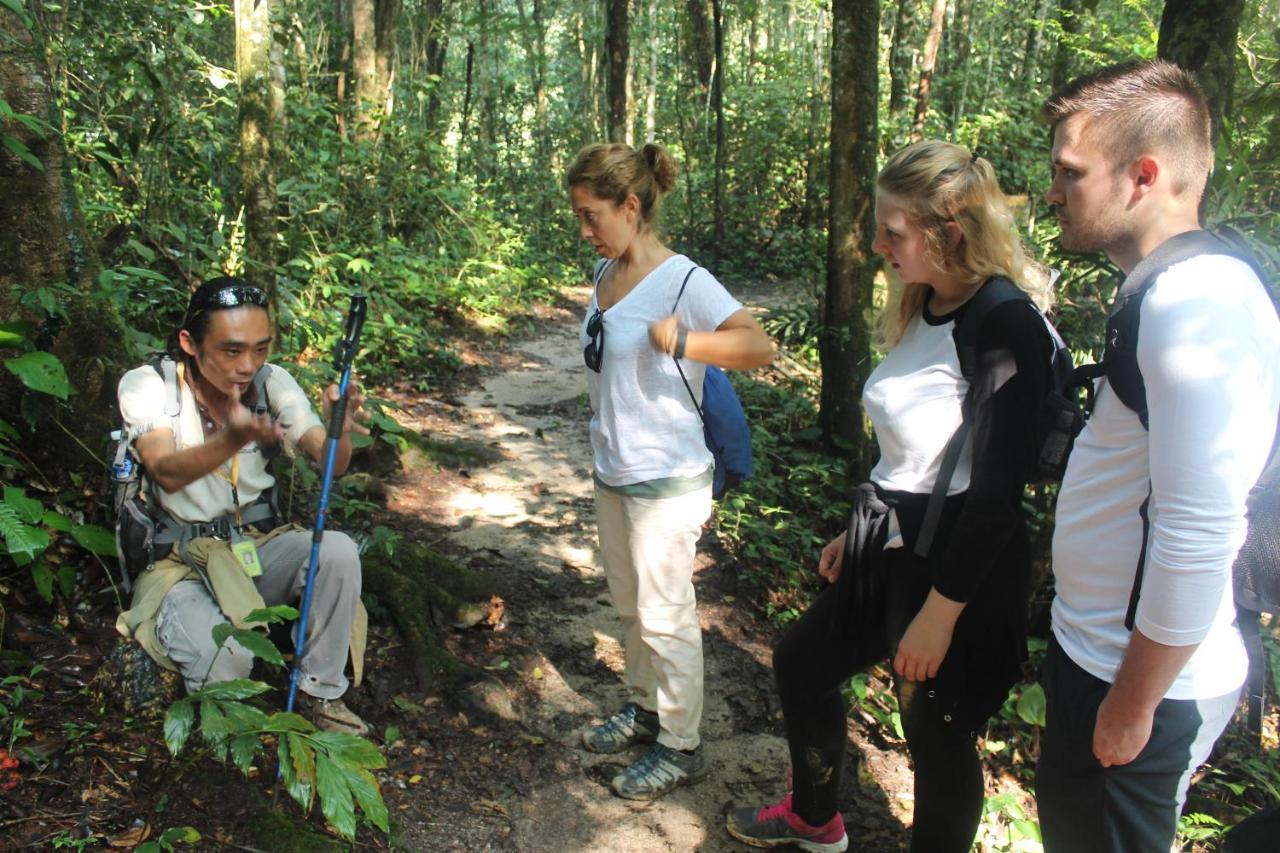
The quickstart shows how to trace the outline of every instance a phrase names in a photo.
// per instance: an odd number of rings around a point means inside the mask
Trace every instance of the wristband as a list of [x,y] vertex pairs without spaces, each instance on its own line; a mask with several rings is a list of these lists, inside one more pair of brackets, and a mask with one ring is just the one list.
[[673,357],[678,360],[684,357],[688,333],[687,329],[680,327],[678,330],[675,348],[673,353]]

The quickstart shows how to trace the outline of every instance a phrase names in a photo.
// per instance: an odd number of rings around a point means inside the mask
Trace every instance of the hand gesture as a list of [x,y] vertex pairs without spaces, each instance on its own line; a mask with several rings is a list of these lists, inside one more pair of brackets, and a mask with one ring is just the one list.
[[677,344],[679,326],[677,316],[673,314],[663,319],[650,324],[648,332],[650,341],[655,350],[674,356]]
[[[367,436],[370,430],[362,424],[369,419],[369,413],[363,409],[364,396],[362,391],[356,383],[349,383],[342,432],[344,434],[354,431]],[[340,390],[338,384],[330,384],[322,394],[322,403],[325,424],[329,422],[334,404],[340,399]]]
[[254,442],[261,446],[269,446],[279,443],[283,438],[283,430],[268,414],[256,415],[236,399],[228,403],[226,419],[226,429],[233,442],[239,447]]
[[841,574],[843,554],[847,535],[847,530],[825,546],[821,552],[818,570],[819,575],[830,583],[835,583]]

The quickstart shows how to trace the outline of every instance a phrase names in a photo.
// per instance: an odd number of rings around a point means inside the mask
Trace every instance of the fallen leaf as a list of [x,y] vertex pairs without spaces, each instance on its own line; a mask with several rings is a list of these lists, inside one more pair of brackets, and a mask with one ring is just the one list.
[[151,830],[149,824],[143,823],[140,825],[136,825],[121,833],[108,839],[107,843],[110,847],[125,848],[135,848],[149,837]]
[[409,779],[409,783],[415,785],[421,782],[423,777],[419,774],[412,774]]
[[535,666],[532,672],[532,675],[535,680],[541,680],[544,676],[543,670],[539,667]]

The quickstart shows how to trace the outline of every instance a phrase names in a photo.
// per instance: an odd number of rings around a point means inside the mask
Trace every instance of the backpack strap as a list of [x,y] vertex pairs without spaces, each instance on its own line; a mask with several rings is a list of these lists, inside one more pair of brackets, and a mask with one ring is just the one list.
[[[700,418],[705,426],[705,417],[701,407],[694,395],[680,364],[680,360],[673,355],[673,360],[681,379]],[[674,314],[691,276],[699,268],[695,263],[688,271],[683,280],[670,313]]]
[[961,405],[962,421],[945,446],[939,472],[930,495],[914,549],[915,555],[924,559],[928,556],[940,521],[948,490],[971,427],[975,394],[973,382],[976,372],[978,339],[981,327],[991,310],[1003,303],[1015,300],[1031,301],[1029,296],[1005,277],[992,277],[964,305],[964,311],[953,332],[961,373],[969,385]]

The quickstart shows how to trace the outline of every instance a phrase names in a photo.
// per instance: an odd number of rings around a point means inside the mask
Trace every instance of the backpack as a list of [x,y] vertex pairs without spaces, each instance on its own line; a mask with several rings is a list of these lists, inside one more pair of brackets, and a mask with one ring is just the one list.
[[[176,543],[185,554],[186,541],[200,536],[221,535],[231,522],[226,518],[206,523],[180,524],[162,510],[154,489],[133,446],[133,437],[122,429],[111,431],[108,455],[118,563],[125,592],[131,592],[133,577],[150,568],[169,553]],[[165,417],[176,418],[181,412],[181,388],[178,380],[176,360],[166,354],[158,354],[146,363],[162,377],[165,387]],[[241,510],[242,524],[259,524],[272,521],[278,514],[274,502],[274,494],[269,494]],[[252,410],[256,416],[269,413],[269,396],[266,383],[269,368],[264,364],[253,377],[252,384],[255,394]],[[279,452],[279,446],[262,450],[268,457]]]
[[[698,404],[677,358],[673,359],[692,402],[703,422],[705,443],[715,459],[713,478],[713,498],[718,499],[750,477],[753,472],[753,461],[751,436],[742,406],[725,372],[715,365],[705,365],[702,404]],[[699,268],[695,265],[686,274],[672,308],[674,314],[692,274]]]
[[[703,423],[705,445],[714,457],[713,484],[713,499],[719,499],[753,474],[753,461],[750,431],[740,402],[724,371],[712,365],[706,365],[703,386],[702,405],[698,403],[680,365],[679,359],[674,359],[677,370]],[[699,267],[693,265],[686,274],[671,310],[674,314],[691,276]],[[602,259],[597,263],[593,277],[593,283],[597,287],[609,262]]]
[[[1232,570],[1233,593],[1238,615],[1237,622],[1249,656],[1248,698],[1250,730],[1260,732],[1266,659],[1257,628],[1260,612],[1280,614],[1280,431],[1278,427],[1268,463],[1247,498],[1248,532]],[[1206,230],[1183,233],[1170,238],[1141,260],[1128,275],[1116,295],[1107,326],[1107,342],[1101,362],[1080,369],[1081,374],[1091,379],[1105,376],[1110,387],[1125,406],[1137,414],[1144,428],[1149,428],[1145,389],[1137,358],[1141,300],[1161,273],[1179,263],[1204,254],[1228,255],[1248,263],[1262,281],[1266,278],[1249,252]],[[1139,509],[1143,524],[1142,544],[1125,619],[1126,629],[1133,629],[1144,569],[1149,528],[1149,495]]]
[[1028,483],[1061,480],[1071,447],[1085,420],[1085,409],[1079,398],[1080,385],[1076,378],[1070,351],[1060,335],[1027,294],[1007,278],[997,276],[988,280],[966,303],[964,312],[953,333],[962,376],[970,385],[962,404],[962,421],[945,447],[939,472],[928,502],[914,549],[916,556],[927,557],[938,526],[949,487],[970,429],[973,415],[973,382],[976,374],[978,337],[984,320],[993,308],[1010,301],[1022,301],[1041,318],[1049,335],[1053,350],[1050,359],[1050,385],[1040,405],[1036,420],[1036,457],[1023,460],[1023,479]]

